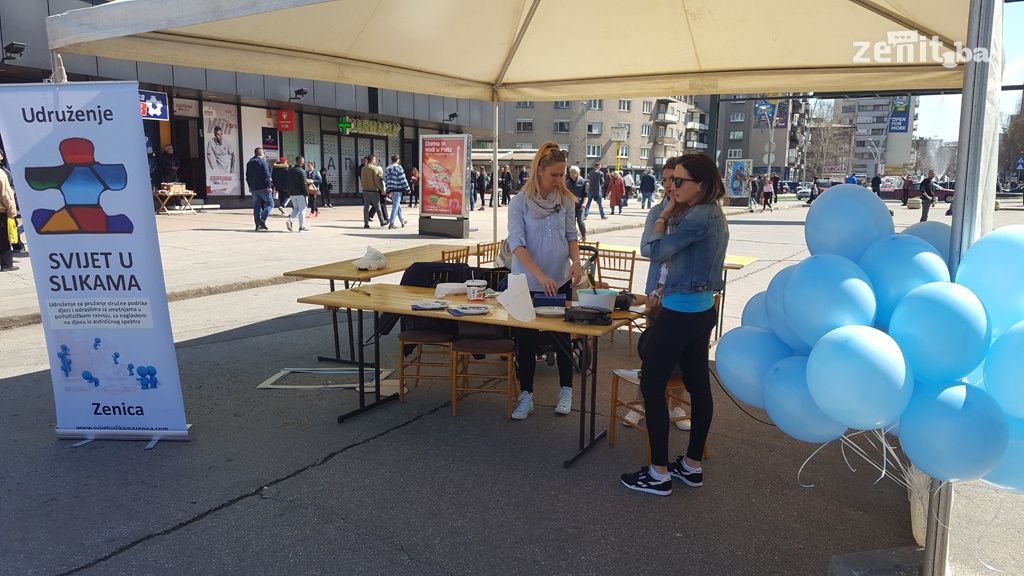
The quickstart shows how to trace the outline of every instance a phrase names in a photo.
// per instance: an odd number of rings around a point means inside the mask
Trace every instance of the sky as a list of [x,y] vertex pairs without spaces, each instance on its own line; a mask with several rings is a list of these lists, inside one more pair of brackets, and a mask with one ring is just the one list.
[[[961,95],[948,96],[922,96],[919,101],[916,137],[934,137],[954,141],[958,139]],[[1024,28],[1024,2],[1003,3],[1004,56],[1003,85],[1024,85],[1024,36],[1021,32]],[[1014,92],[1001,92],[1000,109],[1004,120],[1009,115],[1017,112],[1021,97],[1021,91]]]

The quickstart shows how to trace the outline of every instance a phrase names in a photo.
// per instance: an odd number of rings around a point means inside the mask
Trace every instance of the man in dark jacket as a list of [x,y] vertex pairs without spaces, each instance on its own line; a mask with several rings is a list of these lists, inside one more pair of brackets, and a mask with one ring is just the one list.
[[298,216],[299,226],[299,232],[305,232],[309,230],[305,227],[305,211],[307,207],[307,171],[305,167],[305,159],[301,156],[296,156],[294,165],[288,169],[286,184],[289,195],[292,208],[291,214],[286,222],[286,225],[289,231],[293,231],[293,220]]
[[928,220],[928,215],[931,205],[935,202],[934,187],[933,181],[935,177],[935,170],[929,170],[928,175],[920,184],[920,192],[921,208],[922,212],[920,222],[924,222]]
[[270,191],[272,184],[271,173],[264,156],[263,148],[256,148],[253,157],[247,162],[245,174],[246,181],[253,199],[253,207],[256,232],[269,230],[266,225],[266,221],[274,205]]
[[602,199],[602,195],[605,185],[605,174],[600,170],[601,166],[600,163],[596,163],[593,169],[587,176],[588,184],[588,199],[584,213],[585,219],[589,214],[590,207],[594,200],[597,200],[600,213],[602,219],[606,219],[603,207]]
[[288,167],[287,158],[282,156],[273,166],[271,176],[274,190],[278,193],[278,201],[277,206],[281,214],[286,214],[284,207],[288,198],[287,183],[287,173]]
[[649,167],[641,178],[640,183],[639,190],[641,194],[641,208],[649,209],[653,207],[653,196],[656,189],[656,179]]
[[871,186],[872,190],[876,195],[880,197],[881,190],[880,190],[882,179],[880,175],[876,174],[871,181]]
[[586,198],[586,180],[581,176],[579,167],[575,166],[571,166],[566,181],[566,188],[575,195],[575,210],[576,220],[580,233],[580,239],[585,241],[586,237],[586,229],[584,221],[583,208],[583,203]]

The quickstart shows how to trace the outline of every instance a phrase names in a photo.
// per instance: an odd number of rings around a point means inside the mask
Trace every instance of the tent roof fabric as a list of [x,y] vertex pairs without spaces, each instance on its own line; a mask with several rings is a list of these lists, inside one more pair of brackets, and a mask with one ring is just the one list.
[[590,41],[589,23],[603,23],[624,11],[622,3],[602,0],[267,0],[176,0],[172,11],[165,0],[120,0],[47,18],[50,50],[115,58],[310,79],[485,101],[550,100],[687,94],[866,91],[962,88],[964,66],[944,67],[923,39],[911,50],[884,52],[896,34],[914,32],[943,43],[935,52],[940,58],[958,41],[965,45],[969,3],[962,0],[762,0],[755,5],[737,0],[632,0],[627,11],[655,25],[598,41]]

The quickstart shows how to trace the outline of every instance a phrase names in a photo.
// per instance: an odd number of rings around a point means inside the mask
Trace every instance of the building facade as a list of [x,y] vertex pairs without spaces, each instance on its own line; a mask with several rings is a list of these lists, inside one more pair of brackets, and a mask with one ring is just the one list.
[[718,128],[717,132],[721,154],[719,164],[725,166],[736,161],[748,161],[752,173],[776,173],[784,180],[805,180],[810,177],[807,170],[808,122],[809,110],[807,99],[799,95],[739,95],[723,96],[719,109]]
[[527,101],[517,102],[505,111],[515,116],[506,118],[503,124],[513,126],[514,131],[500,134],[501,148],[534,149],[546,141],[553,141],[569,151],[569,162],[580,167],[584,172],[595,164],[635,173],[647,168],[659,169],[669,157],[692,151],[708,152],[707,113],[694,106],[693,97],[671,96],[645,98],[542,102]]
[[902,175],[915,168],[912,153],[913,132],[916,128],[917,112],[917,98],[908,96],[846,99],[835,100],[835,119],[840,124],[856,126],[856,137],[852,171],[860,178],[870,178],[876,175]]

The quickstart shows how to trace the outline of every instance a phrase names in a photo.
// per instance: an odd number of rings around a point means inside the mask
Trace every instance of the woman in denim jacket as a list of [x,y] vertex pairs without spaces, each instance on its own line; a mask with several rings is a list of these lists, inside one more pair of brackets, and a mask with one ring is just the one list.
[[[663,311],[650,330],[643,361],[640,385],[644,398],[652,465],[622,476],[622,483],[628,488],[665,496],[671,494],[671,478],[675,477],[689,486],[701,486],[703,481],[701,462],[713,412],[709,373],[709,345],[711,333],[717,321],[717,313],[714,307],[714,292],[723,289],[722,270],[729,237],[728,226],[720,204],[726,194],[717,166],[709,156],[702,154],[688,154],[681,157],[673,172],[673,188],[670,199],[655,222],[649,243],[651,264],[667,263],[668,271],[662,294]],[[668,456],[669,411],[665,398],[667,382],[678,365],[692,401],[692,427],[686,454],[669,463]]]

